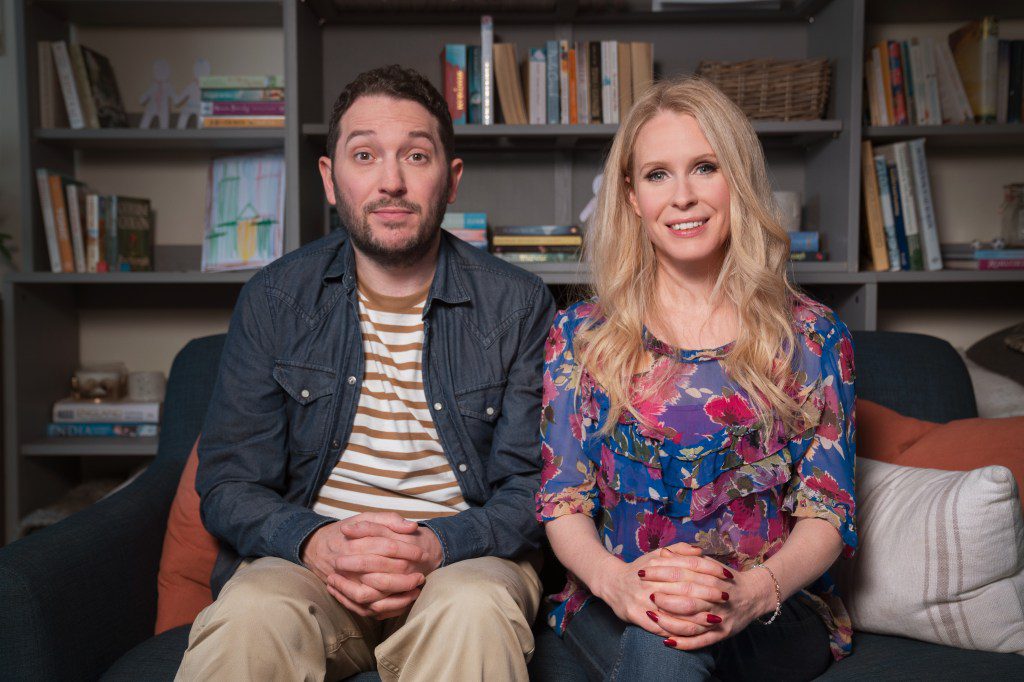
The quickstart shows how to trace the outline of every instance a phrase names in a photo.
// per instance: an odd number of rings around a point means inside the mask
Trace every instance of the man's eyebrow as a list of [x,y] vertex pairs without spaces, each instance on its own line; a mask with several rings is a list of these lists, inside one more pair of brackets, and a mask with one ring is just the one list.
[[[431,132],[424,130],[413,130],[409,132],[408,138],[420,138],[425,139],[434,144],[436,144],[436,138]],[[345,141],[347,143],[354,138],[362,136],[376,137],[376,132],[372,130],[366,129],[364,130],[354,130],[348,134]]]

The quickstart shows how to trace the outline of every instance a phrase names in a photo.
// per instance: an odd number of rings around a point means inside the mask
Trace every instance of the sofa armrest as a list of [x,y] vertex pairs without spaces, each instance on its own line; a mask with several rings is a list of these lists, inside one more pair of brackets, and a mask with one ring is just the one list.
[[136,481],[113,495],[51,527],[32,534],[0,549],[0,652],[0,679],[37,680],[96,679],[127,650],[153,635],[157,595],[157,575],[169,508],[175,492],[182,462],[156,460]]

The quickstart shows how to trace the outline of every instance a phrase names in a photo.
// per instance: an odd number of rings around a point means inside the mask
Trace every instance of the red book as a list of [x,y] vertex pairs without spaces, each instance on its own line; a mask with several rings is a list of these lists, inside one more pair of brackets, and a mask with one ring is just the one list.
[[467,123],[467,101],[468,87],[466,79],[467,59],[467,49],[465,44],[446,44],[444,52],[444,94],[451,116],[453,125],[463,125]]
[[907,125],[909,121],[906,98],[906,91],[900,42],[895,41],[888,41],[888,45],[890,68],[890,81],[896,125]]
[[1024,270],[1024,259],[978,259],[978,264],[979,270]]
[[239,101],[214,101],[210,102],[204,101],[201,105],[201,116],[285,116],[285,101],[255,101],[251,102]]

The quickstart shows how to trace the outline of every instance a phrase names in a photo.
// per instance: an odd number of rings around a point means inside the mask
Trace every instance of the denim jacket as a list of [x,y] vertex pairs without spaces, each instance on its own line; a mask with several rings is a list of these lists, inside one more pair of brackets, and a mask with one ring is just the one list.
[[[339,230],[266,266],[245,285],[235,307],[199,449],[197,481],[203,524],[222,543],[211,581],[215,596],[243,558],[273,556],[299,563],[302,543],[317,529],[335,520],[310,509],[347,443],[356,412],[364,369],[353,249],[345,231]],[[424,389],[441,444],[470,509],[424,522],[437,536],[443,549],[443,565],[485,555],[512,558],[538,546],[542,531],[532,512],[540,474],[539,422],[544,344],[555,310],[551,293],[539,278],[490,256],[442,231],[438,261],[424,310]]]

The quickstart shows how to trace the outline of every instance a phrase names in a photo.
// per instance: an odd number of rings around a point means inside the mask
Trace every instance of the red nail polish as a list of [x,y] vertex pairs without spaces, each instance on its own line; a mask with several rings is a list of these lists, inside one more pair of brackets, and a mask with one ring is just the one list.
[[650,599],[651,601],[656,603],[655,600],[655,595],[653,592],[650,596]]
[[637,571],[637,575],[641,578],[645,577],[646,573],[644,572],[646,571],[641,569]]
[[658,618],[657,614],[651,611],[646,611],[646,615],[653,621],[657,623],[658,622]]
[[723,573],[725,578],[730,580],[734,578],[733,573],[726,568],[723,568]]
[[668,639],[663,640],[663,644],[668,647],[672,648],[676,648],[677,642],[673,639],[668,638]]
[[724,601],[728,601],[730,596],[728,592],[723,591],[722,594],[722,600]]
[[708,623],[713,624],[717,624],[722,622],[722,618],[714,614],[708,614],[707,619]]

